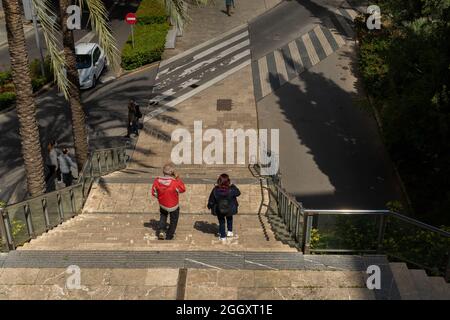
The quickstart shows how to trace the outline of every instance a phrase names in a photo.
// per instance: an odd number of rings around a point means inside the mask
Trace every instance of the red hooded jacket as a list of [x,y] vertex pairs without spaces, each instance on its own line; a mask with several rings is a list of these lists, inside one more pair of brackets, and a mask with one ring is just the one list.
[[176,210],[179,205],[179,194],[185,192],[186,190],[185,186],[182,180],[178,178],[177,179],[167,176],[162,177],[157,177],[154,182],[152,188],[152,195],[158,199],[161,208],[165,210],[170,212]]

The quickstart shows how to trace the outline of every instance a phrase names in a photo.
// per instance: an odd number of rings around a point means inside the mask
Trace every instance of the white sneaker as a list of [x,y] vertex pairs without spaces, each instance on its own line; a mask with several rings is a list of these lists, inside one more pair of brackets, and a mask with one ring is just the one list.
[[228,231],[227,233],[227,237],[233,237],[233,232],[232,231]]
[[228,238],[223,238],[219,237],[219,241],[225,242],[227,239]]

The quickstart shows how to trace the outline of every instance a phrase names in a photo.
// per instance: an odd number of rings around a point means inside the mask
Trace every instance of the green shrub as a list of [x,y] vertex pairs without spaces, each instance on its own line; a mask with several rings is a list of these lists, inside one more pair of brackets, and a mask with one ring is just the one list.
[[138,25],[158,24],[162,24],[167,22],[167,15],[165,9],[163,5],[160,1],[156,0],[143,0],[140,4],[136,14],[138,21]]
[[52,82],[54,80],[50,57],[47,56],[44,61],[44,65],[45,77],[43,76],[41,71],[40,60],[36,59],[33,60],[30,64],[30,71],[32,82],[33,92],[35,92],[42,88],[42,87],[48,83]]
[[122,67],[126,70],[131,70],[153,62],[160,60],[165,47],[166,37],[169,27],[168,23],[161,24],[139,25],[135,27],[135,47],[133,50],[132,46],[131,35],[124,47],[122,53]]
[[0,93],[0,110],[6,109],[7,108],[14,104],[16,99],[16,94],[13,92],[2,92],[4,93]]
[[0,86],[4,86],[6,84],[11,81],[12,77],[11,71],[3,71],[5,72],[0,72]]

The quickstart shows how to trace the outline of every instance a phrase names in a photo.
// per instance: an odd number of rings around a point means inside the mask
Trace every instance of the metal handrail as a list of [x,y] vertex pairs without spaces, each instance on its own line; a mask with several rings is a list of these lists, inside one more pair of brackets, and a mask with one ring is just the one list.
[[[10,212],[19,212],[23,208],[24,219],[18,219],[24,224],[28,235],[25,242],[37,236],[36,230],[33,220],[33,213],[29,205],[36,204],[43,215],[42,219],[46,231],[50,230],[58,224],[79,213],[79,211],[84,205],[93,183],[96,178],[100,176],[126,167],[127,158],[126,155],[126,147],[118,147],[99,150],[94,151],[90,154],[81,171],[75,184],[65,188],[27,199],[0,209],[0,232],[1,244],[0,249],[13,250],[22,243],[16,243],[14,236],[14,231],[11,222]],[[56,199],[56,210],[59,217],[58,223],[52,223],[49,216],[48,199]],[[64,196],[69,198],[69,210],[70,214],[67,216],[62,203]],[[75,195],[76,189],[81,189],[81,201],[76,202]],[[94,175],[94,159],[97,158],[98,173]],[[89,187],[86,189],[86,181]],[[104,159],[104,163],[100,162]]]
[[[300,244],[303,253],[308,254],[312,252],[323,253],[353,253],[357,252],[374,253],[372,252],[384,253],[390,256],[394,256],[394,253],[390,254],[389,252],[384,251],[383,243],[386,230],[387,218],[391,217],[404,222],[408,225],[414,226],[437,235],[450,239],[450,232],[440,229],[417,220],[389,210],[364,210],[342,209],[338,210],[316,209],[305,209],[301,203],[299,202],[282,187],[278,176],[270,176],[265,178],[272,180],[272,184],[276,189],[272,191],[269,187],[269,195],[275,198],[278,206],[278,214],[283,218],[288,230],[295,239]],[[322,215],[336,215],[349,216],[353,215],[370,216],[378,216],[378,228],[377,249],[358,250],[352,249],[311,249],[311,236],[313,229],[313,217]],[[445,271],[445,278],[450,282],[450,247],[448,252],[442,252],[444,258],[447,253],[448,265]],[[300,238],[297,224],[299,220],[302,224],[302,233]],[[432,270],[431,267],[416,262],[414,263],[422,268]],[[407,259],[403,260],[408,263],[415,264]],[[295,221],[293,225],[291,221]]]

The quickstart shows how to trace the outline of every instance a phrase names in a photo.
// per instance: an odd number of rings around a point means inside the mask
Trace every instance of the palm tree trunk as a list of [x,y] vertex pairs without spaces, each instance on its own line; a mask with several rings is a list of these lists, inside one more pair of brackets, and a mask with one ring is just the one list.
[[19,122],[19,133],[21,137],[22,151],[25,167],[28,190],[33,197],[44,193],[46,188],[44,174],[43,160],[40,143],[38,124],[36,120],[36,107],[34,101],[32,90],[28,56],[25,39],[20,5],[18,0],[2,0],[5,16],[8,42],[12,73],[16,96],[16,110]]
[[78,71],[76,67],[76,60],[74,39],[72,30],[68,29],[66,21],[68,17],[67,8],[70,4],[71,0],[59,0],[61,23],[61,29],[63,37],[64,54],[66,63],[67,75],[69,83],[69,101],[71,109],[72,119],[72,124],[74,143],[78,170],[81,170],[88,156],[88,147],[86,127],[85,117],[85,113],[81,102],[81,98],[79,86],[79,80]]

